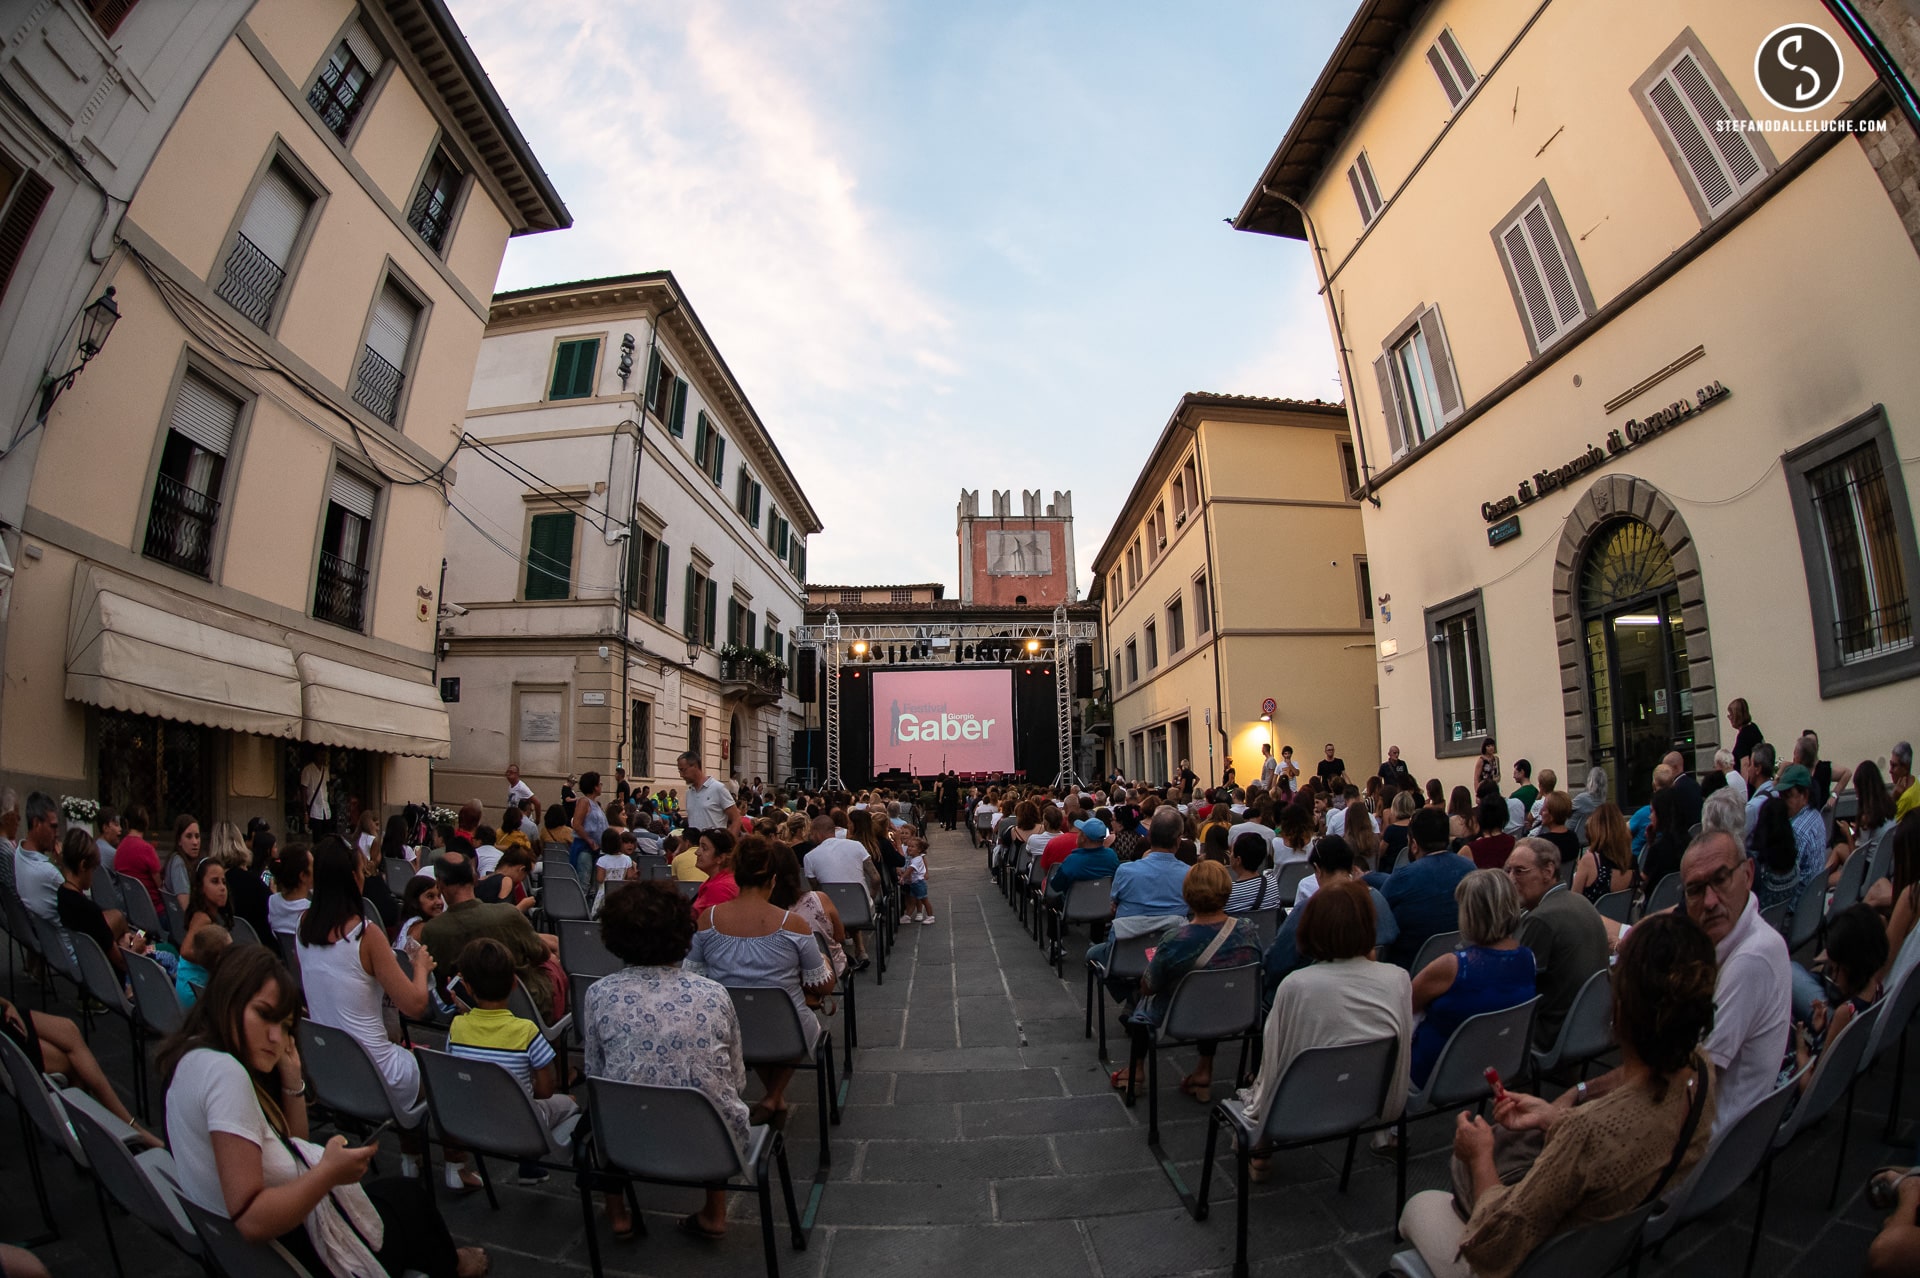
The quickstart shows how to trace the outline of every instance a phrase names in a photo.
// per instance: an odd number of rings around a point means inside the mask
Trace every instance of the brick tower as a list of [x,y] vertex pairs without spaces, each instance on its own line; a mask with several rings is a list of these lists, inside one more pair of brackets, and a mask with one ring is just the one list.
[[993,491],[991,516],[980,515],[977,490],[963,490],[957,510],[960,604],[969,605],[1053,607],[1063,602],[1078,603],[1071,493],[1056,491],[1051,502],[1042,509],[1040,490],[1022,491],[1022,513],[1012,513],[1011,491]]

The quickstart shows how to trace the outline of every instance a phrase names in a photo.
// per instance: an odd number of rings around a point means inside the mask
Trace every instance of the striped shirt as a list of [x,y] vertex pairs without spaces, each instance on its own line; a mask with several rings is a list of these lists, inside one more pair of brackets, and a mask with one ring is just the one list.
[[557,1059],[554,1050],[531,1021],[516,1016],[511,1010],[476,1008],[454,1018],[449,1028],[448,1049],[453,1056],[489,1062],[505,1068],[531,1097],[534,1072],[550,1065]]

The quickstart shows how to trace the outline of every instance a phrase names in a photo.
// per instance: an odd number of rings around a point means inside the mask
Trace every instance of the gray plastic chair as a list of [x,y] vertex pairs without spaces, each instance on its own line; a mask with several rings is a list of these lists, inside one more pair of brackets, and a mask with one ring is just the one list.
[[1603,917],[1623,925],[1631,923],[1634,894],[1631,888],[1604,894],[1596,904],[1596,909]]
[[564,1013],[557,1021],[549,1023],[544,1012],[533,999],[523,980],[516,976],[514,986],[508,997],[508,1008],[514,1015],[533,1023],[550,1045],[560,1044],[565,1037],[573,1020],[573,1012]]
[[585,920],[590,917],[589,904],[578,881],[571,873],[545,876],[541,888],[541,907],[549,919],[557,922],[564,919]]
[[1347,1150],[1339,1187],[1345,1193],[1359,1133],[1378,1120],[1395,1075],[1399,1043],[1395,1037],[1342,1046],[1307,1049],[1295,1057],[1279,1080],[1265,1122],[1256,1129],[1239,1100],[1221,1100],[1211,1110],[1199,1190],[1192,1210],[1195,1220],[1207,1220],[1217,1138],[1222,1128],[1230,1129],[1235,1146],[1237,1203],[1234,1278],[1248,1278],[1247,1239],[1251,1148],[1264,1143],[1275,1151],[1305,1147],[1346,1136]]
[[[1844,1114],[1834,1172],[1829,1183],[1828,1211],[1833,1209],[1850,1133],[1856,1085],[1874,1028],[1885,1005],[1884,1000],[1851,1019],[1837,1036],[1830,1037],[1813,1066],[1811,1078],[1800,1099],[1778,1130],[1772,1148],[1776,1154],[1787,1147],[1798,1134],[1818,1122],[1844,1098]],[[1762,1174],[1761,1193],[1755,1219],[1756,1235],[1764,1215],[1772,1161],[1769,1157]]]
[[[1868,867],[1871,861],[1871,850],[1856,849],[1844,863],[1827,907],[1826,917],[1829,921],[1848,908],[1859,901],[1864,890]],[[1823,873],[1817,877],[1825,877]]]
[[85,993],[85,982],[67,929],[36,914],[28,912],[27,917],[35,939],[37,948],[50,974],[56,975],[72,984],[77,994]]
[[1312,869],[1308,861],[1290,862],[1277,870],[1277,885],[1279,902],[1291,909],[1297,898],[1298,887]]
[[180,1005],[174,983],[160,964],[151,957],[128,952],[124,958],[133,992],[133,1004],[143,1026],[155,1036],[164,1037],[178,1031],[184,1020],[184,1012]]
[[1817,941],[1824,929],[1825,913],[1826,876],[1817,872],[1808,880],[1795,900],[1787,940],[1789,954]]
[[[1147,1039],[1149,1119],[1148,1142],[1151,1148],[1159,1146],[1158,1111],[1158,1060],[1160,1047],[1204,1041],[1242,1040],[1241,1063],[1236,1075],[1244,1073],[1248,1037],[1259,1029],[1263,970],[1254,963],[1234,967],[1201,969],[1187,972],[1172,991],[1164,1016]],[[1134,1099],[1131,1084],[1124,1098],[1130,1107]]]
[[418,872],[406,861],[395,858],[388,858],[383,868],[384,877],[390,890],[397,899],[403,898],[407,888]]
[[186,920],[183,908],[173,892],[162,890],[162,901],[164,908],[164,922],[167,934],[177,945],[184,942],[186,931]]
[[293,1261],[287,1253],[275,1244],[250,1242],[241,1236],[236,1226],[226,1217],[211,1212],[182,1197],[181,1205],[202,1245],[202,1262],[219,1278],[314,1278],[305,1268]]
[[1048,910],[1051,927],[1051,952],[1057,975],[1064,976],[1064,934],[1067,927],[1077,924],[1103,923],[1112,917],[1111,877],[1095,880],[1080,880],[1069,884],[1068,890]]
[[1615,1045],[1612,1025],[1611,976],[1609,968],[1601,968],[1583,983],[1560,1026],[1555,1042],[1548,1050],[1533,1050],[1532,1062],[1536,1077],[1566,1065],[1579,1064],[1583,1080],[1591,1061],[1611,1050]]
[[106,866],[96,867],[89,893],[93,901],[104,910],[118,910],[125,914],[126,910],[118,878]]
[[1137,983],[1147,967],[1146,950],[1155,946],[1157,935],[1152,933],[1114,941],[1105,964],[1098,963],[1091,957],[1087,958],[1086,1009],[1086,1037],[1093,1037],[1096,1016],[1099,1030],[1098,1059],[1107,1060],[1107,1019],[1105,1003],[1099,996],[1098,987],[1103,984],[1116,984],[1129,987]]
[[818,1167],[823,1170],[831,1165],[830,1126],[841,1122],[834,1069],[832,1037],[823,1026],[811,1041],[788,992],[774,987],[727,988],[741,1029],[744,1063],[750,1066],[788,1066],[816,1074],[819,1141]]
[[682,898],[690,902],[698,896],[701,883],[693,881],[678,881],[675,886]]
[[[883,984],[886,964],[885,949],[878,944],[876,915],[864,884],[848,883],[821,883],[819,888],[833,904],[845,931],[850,935],[861,933],[876,934],[872,957],[876,985]],[[851,965],[849,971],[849,984],[851,976]]]
[[1679,874],[1675,872],[1664,876],[1653,887],[1647,898],[1642,916],[1659,912],[1680,905],[1683,895],[1683,884]]
[[[1617,1218],[1556,1235],[1532,1252],[1513,1273],[1511,1278],[1601,1278],[1628,1266],[1639,1236],[1655,1205],[1647,1204]],[[1408,1249],[1392,1255],[1388,1272],[1406,1278],[1433,1278],[1432,1272],[1416,1250]]]
[[604,946],[598,922],[581,919],[564,919],[556,921],[562,969],[570,975],[588,975],[594,977],[610,975],[623,969],[626,964]]
[[635,859],[640,881],[668,881],[674,878],[671,862],[662,857],[643,856]]
[[229,930],[233,945],[261,944],[259,935],[247,920],[236,916],[232,921]]
[[1465,1105],[1476,1105],[1493,1095],[1485,1073],[1488,1068],[1496,1069],[1503,1080],[1518,1078],[1529,1060],[1532,1020],[1539,1001],[1537,996],[1511,1008],[1479,1014],[1461,1023],[1443,1046],[1424,1086],[1410,1093],[1406,1105],[1395,1124],[1397,1179],[1395,1220],[1404,1204],[1408,1148],[1407,1125],[1413,1121],[1455,1111]]
[[101,1224],[117,1274],[125,1275],[108,1208],[109,1197],[135,1218],[190,1257],[199,1257],[202,1247],[180,1203],[171,1155],[164,1149],[149,1149],[135,1155],[114,1131],[123,1125],[88,1095],[63,1096],[66,1116],[92,1168]]
[[1410,974],[1417,976],[1429,964],[1442,955],[1460,947],[1462,943],[1462,934],[1458,930],[1433,934],[1422,945],[1409,969]]
[[1244,916],[1253,922],[1259,935],[1261,948],[1263,953],[1273,945],[1281,920],[1281,910],[1277,908],[1251,910]]
[[472,1153],[491,1207],[497,1211],[499,1206],[485,1160],[485,1155],[567,1171],[575,1170],[570,1162],[554,1156],[552,1146],[566,1147],[580,1115],[564,1122],[551,1133],[516,1078],[501,1065],[424,1048],[415,1048],[430,1114],[443,1139]]
[[115,872],[115,877],[128,921],[135,927],[145,932],[150,940],[157,943],[165,938],[159,916],[144,885],[129,876]]
[[1893,866],[1893,843],[1892,834],[1895,822],[1889,821],[1877,828],[1873,835],[1872,857],[1863,883],[1862,892],[1891,874]]
[[[778,1170],[793,1249],[805,1250],[808,1238],[801,1228],[781,1133],[766,1125],[752,1127],[744,1156],[735,1147],[727,1125],[711,1099],[697,1088],[647,1086],[589,1077],[587,1087],[593,1157],[605,1176],[616,1180],[756,1193],[768,1278],[779,1278],[770,1172]],[[592,1194],[594,1177],[577,1176],[592,1273],[598,1278],[603,1276]]]
[[1768,1155],[1791,1101],[1798,1095],[1799,1072],[1781,1084],[1744,1115],[1720,1132],[1687,1177],[1667,1194],[1647,1221],[1642,1237],[1643,1248],[1657,1247],[1676,1231],[1712,1211],[1746,1183]]
[[[0,886],[0,922],[3,922],[11,944],[19,949],[23,957],[31,957],[39,953],[38,939],[31,924],[31,918],[15,892]],[[25,970],[25,963],[16,961],[9,963],[9,997],[17,1002],[16,973]]]
[[53,1214],[41,1158],[41,1141],[77,1159],[83,1156],[58,1104],[48,1081],[10,1036],[0,1034],[0,1069],[20,1116],[20,1140],[26,1151],[30,1175],[42,1217],[53,1238],[59,1237],[59,1229]]
[[1884,994],[1880,1004],[1882,1010],[1875,1024],[1861,1066],[1862,1070],[1874,1064],[1889,1047],[1897,1047],[1896,1062],[1886,1128],[1886,1140],[1891,1144],[1898,1129],[1906,1060],[1907,1032],[1920,1001],[1920,964],[1907,968]]
[[[345,1031],[301,1019],[296,1028],[298,1046],[313,1099],[330,1111],[336,1119],[344,1118],[369,1130],[390,1119],[400,1129],[413,1130],[426,1122],[426,1105],[419,1104],[403,1112],[395,1111],[381,1075],[362,1044]],[[423,1157],[423,1179],[431,1183],[430,1157]]]
[[136,1009],[126,992],[121,977],[93,937],[74,932],[69,938],[73,946],[86,993],[102,1004],[108,1013],[122,1020],[127,1027],[136,1107],[143,1117],[149,1113],[145,1069],[145,1052]]

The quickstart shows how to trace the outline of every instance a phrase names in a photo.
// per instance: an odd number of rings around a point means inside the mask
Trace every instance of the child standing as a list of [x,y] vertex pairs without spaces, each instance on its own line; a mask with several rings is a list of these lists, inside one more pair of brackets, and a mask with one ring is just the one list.
[[592,915],[597,917],[605,899],[609,883],[623,882],[635,874],[635,862],[626,849],[626,840],[632,837],[619,828],[611,826],[603,834],[602,850],[595,860],[594,879],[599,886],[591,911]]
[[908,840],[910,853],[903,871],[907,900],[903,923],[911,921],[916,917],[921,924],[931,924],[935,921],[930,904],[925,853],[928,845],[925,840],[909,834],[902,837]]
[[[531,1021],[518,1017],[506,1006],[515,981],[514,958],[501,942],[483,937],[469,942],[460,953],[458,969],[462,992],[471,1009],[451,1020],[447,1046],[451,1055],[497,1064],[507,1070],[526,1092],[549,1132],[549,1155],[558,1159],[562,1155],[563,1138],[555,1135],[576,1113],[576,1102],[565,1093],[555,1094],[555,1051]],[[520,1185],[540,1184],[549,1178],[549,1171],[535,1163],[522,1163],[517,1174]]]

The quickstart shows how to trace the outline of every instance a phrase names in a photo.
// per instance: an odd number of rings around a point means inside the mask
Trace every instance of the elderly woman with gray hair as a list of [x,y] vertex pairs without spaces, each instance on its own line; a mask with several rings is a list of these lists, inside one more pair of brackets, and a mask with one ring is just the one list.
[[1598,765],[1589,770],[1584,788],[1572,798],[1572,813],[1567,825],[1585,841],[1587,818],[1608,801],[1609,778],[1607,772]]
[[1410,1075],[1415,1088],[1424,1085],[1444,1045],[1457,1027],[1472,1016],[1513,1007],[1534,997],[1536,990],[1536,966],[1533,952],[1520,944],[1516,936],[1523,911],[1518,893],[1503,869],[1481,869],[1467,875],[1454,889],[1463,946],[1441,955],[1412,977],[1412,1004],[1414,1012],[1425,1016],[1413,1034]]

